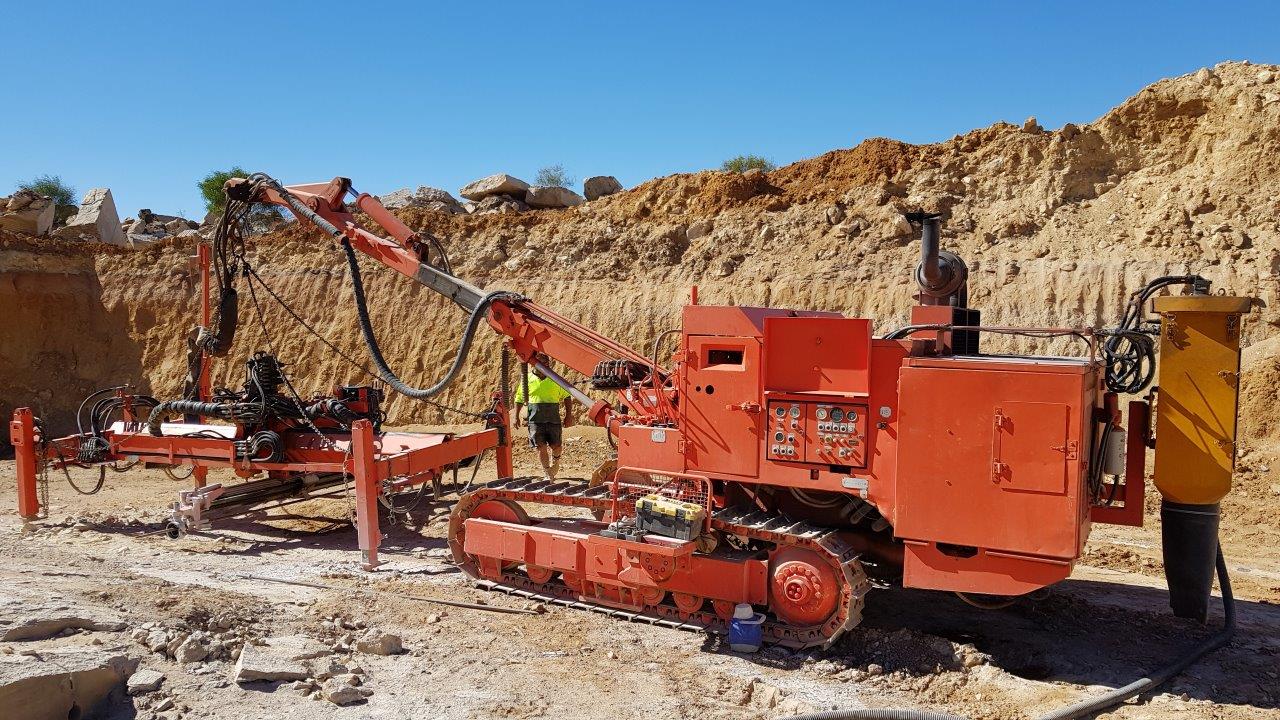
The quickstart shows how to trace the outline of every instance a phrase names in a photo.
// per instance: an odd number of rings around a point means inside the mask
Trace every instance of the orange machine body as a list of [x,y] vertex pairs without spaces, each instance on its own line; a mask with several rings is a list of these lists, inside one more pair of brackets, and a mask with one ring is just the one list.
[[913,341],[873,339],[869,320],[828,313],[761,308],[689,305],[683,311],[683,341],[677,354],[679,414],[667,428],[639,419],[618,428],[620,465],[656,471],[699,473],[728,487],[762,487],[854,495],[868,502],[891,524],[893,539],[902,543],[903,583],[910,587],[1012,595],[1022,594],[1064,579],[1082,550],[1090,525],[1089,465],[1095,409],[1103,403],[1102,367],[1092,359],[962,355],[913,355]]

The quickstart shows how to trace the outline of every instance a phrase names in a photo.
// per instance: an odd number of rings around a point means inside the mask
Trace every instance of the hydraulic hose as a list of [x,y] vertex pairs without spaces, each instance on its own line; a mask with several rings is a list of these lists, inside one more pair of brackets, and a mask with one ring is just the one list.
[[147,420],[147,429],[150,434],[158,437],[163,436],[162,425],[166,417],[177,414],[215,417],[226,420],[237,420],[248,419],[261,412],[261,405],[257,403],[241,403],[207,402],[192,400],[168,400],[160,403],[154,407]]
[[464,364],[480,323],[486,315],[489,306],[494,300],[520,298],[518,294],[505,291],[495,291],[484,296],[470,313],[454,360],[448,371],[437,383],[427,388],[415,388],[404,383],[390,368],[380,350],[369,315],[360,271],[355,251],[344,237],[341,242],[346,255],[354,292],[360,329],[369,355],[379,376],[395,391],[415,399],[427,399],[440,393],[450,385]]
[[[1236,611],[1227,566],[1219,544],[1216,557],[1216,569],[1222,596],[1224,619],[1223,627],[1215,634],[1196,646],[1175,662],[1128,684],[1092,699],[1085,700],[1039,717],[1037,720],[1071,720],[1102,711],[1143,693],[1150,692],[1180,673],[1207,654],[1227,644],[1233,636],[1236,628]],[[857,710],[834,710],[792,716],[784,720],[965,720],[962,716],[926,711],[883,709],[861,709]]]

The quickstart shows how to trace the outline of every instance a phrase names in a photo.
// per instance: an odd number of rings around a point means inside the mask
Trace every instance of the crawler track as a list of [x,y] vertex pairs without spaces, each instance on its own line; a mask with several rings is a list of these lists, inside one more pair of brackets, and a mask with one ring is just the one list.
[[[728,623],[714,612],[701,609],[689,613],[676,607],[669,592],[661,603],[641,610],[621,610],[585,600],[558,575],[546,582],[536,582],[517,567],[505,571],[500,582],[480,578],[474,558],[463,552],[464,522],[479,504],[490,500],[580,508],[600,512],[612,507],[608,485],[591,487],[585,479],[574,478],[549,481],[539,478],[525,477],[496,481],[465,494],[455,506],[450,519],[449,543],[458,564],[480,587],[574,608],[587,609],[628,620],[687,630],[725,632]],[[792,647],[828,646],[860,621],[865,596],[871,585],[853,548],[834,531],[804,522],[795,522],[776,514],[727,507],[712,516],[711,529],[730,535],[760,541],[776,547],[800,547],[812,551],[829,563],[840,582],[837,609],[820,625],[798,627],[782,622],[771,615],[762,628],[765,641]]]

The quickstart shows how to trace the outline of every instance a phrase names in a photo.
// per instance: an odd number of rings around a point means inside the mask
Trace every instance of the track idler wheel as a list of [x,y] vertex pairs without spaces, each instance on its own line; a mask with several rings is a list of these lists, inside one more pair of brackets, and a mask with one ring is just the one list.
[[840,582],[833,567],[820,555],[810,550],[796,547],[783,547],[774,552],[770,562],[769,609],[784,623],[799,627],[822,625],[835,611],[841,595]]
[[[465,520],[469,518],[479,518],[524,525],[532,524],[527,512],[517,502],[507,499],[488,499],[480,502],[467,511],[461,507],[455,508],[455,512],[450,519],[449,543],[455,562],[469,576],[478,578],[484,576],[480,568],[481,558],[465,553]],[[502,562],[498,565],[504,570],[513,567],[518,563]]]
[[549,568],[531,565],[525,566],[525,572],[531,581],[540,585],[544,585],[551,581],[555,571]]

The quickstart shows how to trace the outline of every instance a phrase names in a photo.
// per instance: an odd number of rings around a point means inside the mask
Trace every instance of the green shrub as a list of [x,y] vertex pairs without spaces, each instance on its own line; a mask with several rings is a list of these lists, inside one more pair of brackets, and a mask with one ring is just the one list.
[[206,212],[222,213],[226,198],[223,191],[223,187],[226,181],[235,177],[246,177],[249,173],[239,166],[234,166],[228,170],[222,171],[212,171],[199,181],[198,186],[205,203]]
[[574,183],[574,179],[568,175],[562,165],[558,164],[541,168],[537,173],[535,180],[535,185],[540,186],[553,187],[551,186],[568,187]]
[[754,155],[741,155],[722,162],[721,170],[727,172],[745,172],[749,170],[756,169],[767,172],[776,169],[777,165],[762,156]]
[[[246,178],[250,173],[239,166],[234,166],[228,170],[222,171],[212,171],[199,181],[198,187],[205,204],[206,211],[221,214],[224,207],[226,198],[223,189],[224,184],[231,178]],[[281,209],[273,205],[256,205],[248,216],[251,223],[269,223],[273,220],[283,217]]]
[[74,206],[78,204],[77,195],[75,188],[67,184],[57,175],[43,174],[28,182],[19,184],[17,189],[33,191],[38,194],[51,198],[57,206]]

